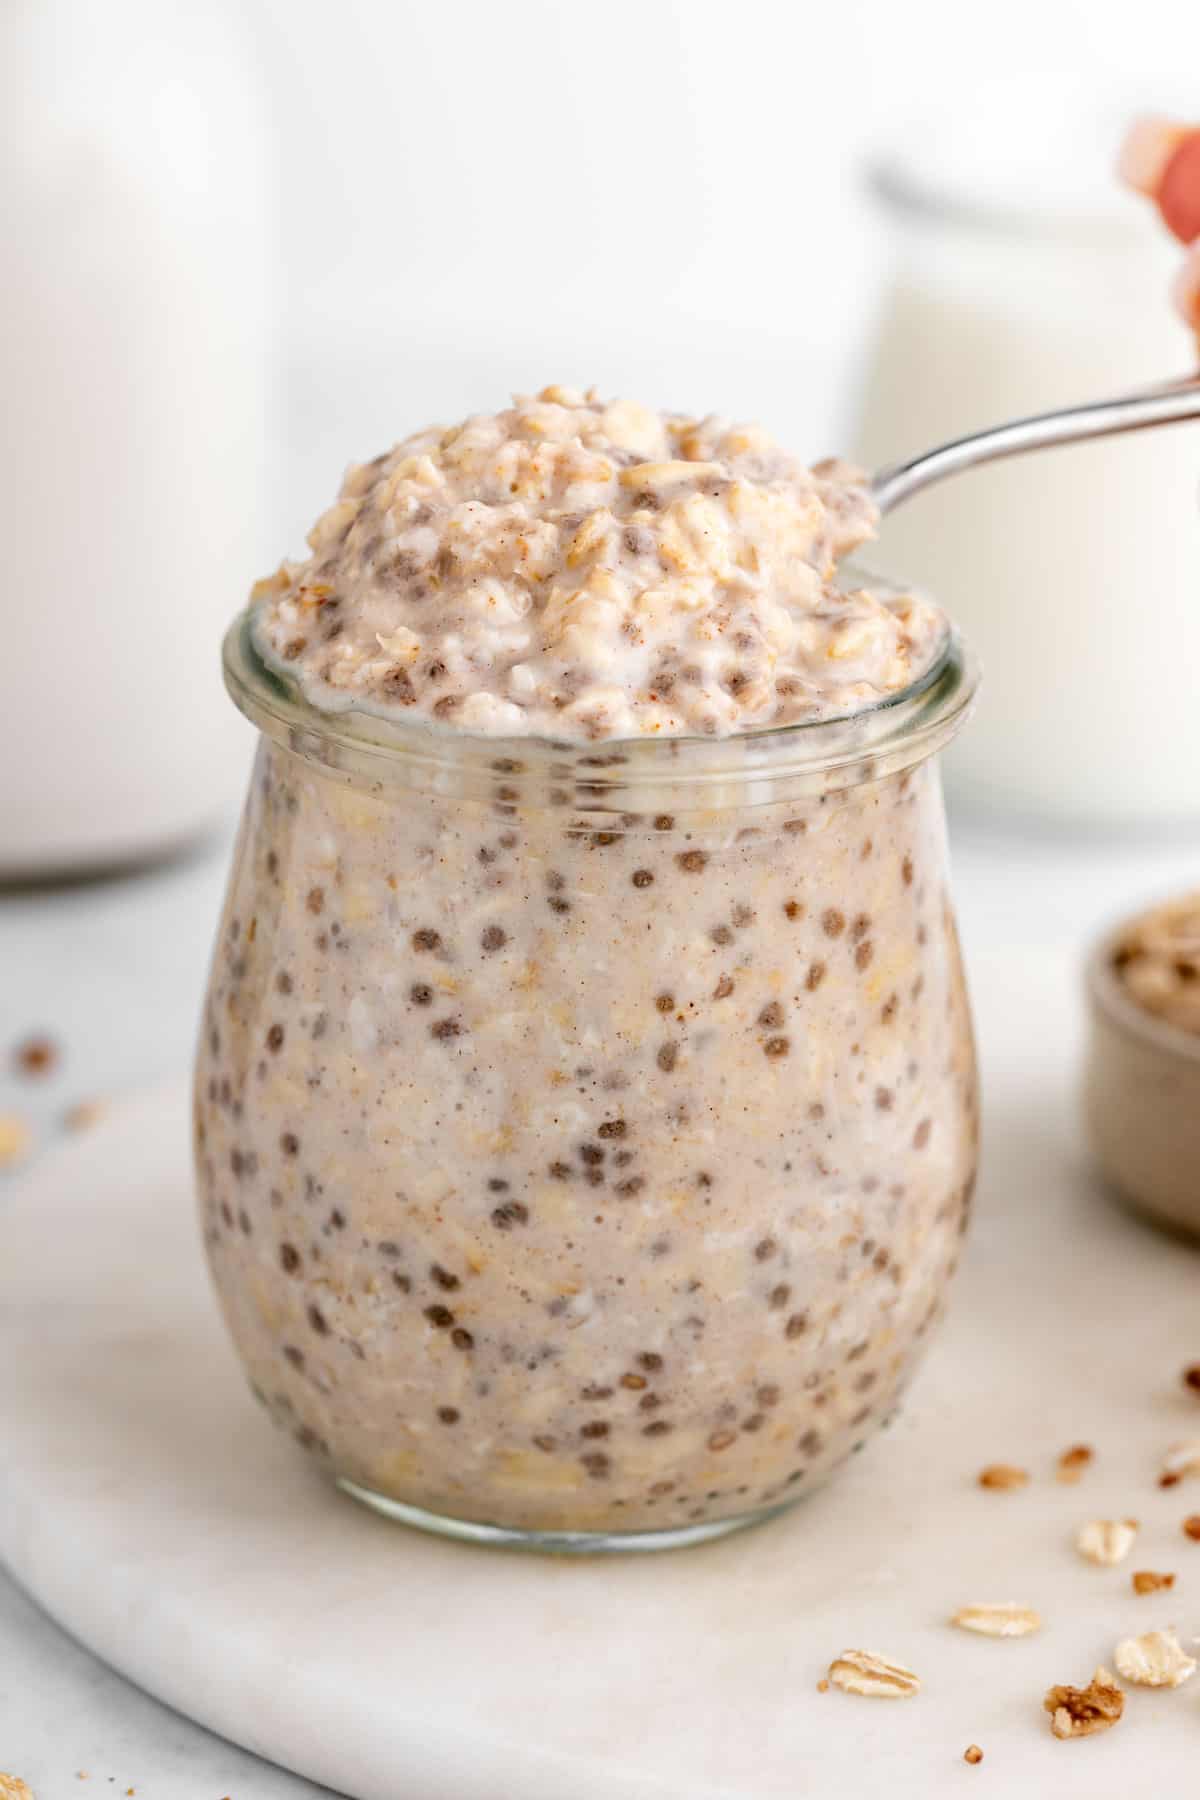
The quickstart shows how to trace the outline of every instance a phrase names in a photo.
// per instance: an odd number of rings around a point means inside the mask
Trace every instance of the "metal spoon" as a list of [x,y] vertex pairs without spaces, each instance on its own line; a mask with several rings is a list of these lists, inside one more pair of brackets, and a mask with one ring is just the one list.
[[1147,429],[1169,423],[1200,419],[1200,375],[1192,375],[1119,397],[1035,415],[965,436],[878,471],[870,482],[870,492],[882,515],[915,494],[941,480],[975,466],[1038,449]]

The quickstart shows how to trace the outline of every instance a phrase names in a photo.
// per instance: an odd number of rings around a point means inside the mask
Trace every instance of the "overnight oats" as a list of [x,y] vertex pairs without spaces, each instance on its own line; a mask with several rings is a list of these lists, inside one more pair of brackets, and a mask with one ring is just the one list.
[[973,1044],[946,873],[937,753],[968,710],[974,673],[937,609],[837,566],[874,524],[866,491],[843,464],[803,468],[757,430],[652,413],[555,388],[506,412],[423,433],[348,475],[341,497],[310,534],[311,556],[262,583],[225,643],[230,693],[263,733],[205,1002],[196,1087],[196,1146],[204,1237],[224,1314],[259,1400],[347,1488],[401,1518],[470,1536],[589,1548],[687,1541],[764,1515],[812,1489],[892,1413],[945,1297],[968,1212],[979,1136]]

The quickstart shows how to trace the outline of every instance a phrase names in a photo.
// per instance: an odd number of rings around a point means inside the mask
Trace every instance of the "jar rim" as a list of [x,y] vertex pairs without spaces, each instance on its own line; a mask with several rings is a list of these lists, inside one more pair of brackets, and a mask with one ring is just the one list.
[[253,633],[254,608],[248,607],[233,620],[223,640],[224,683],[236,707],[260,732],[305,759],[373,781],[445,786],[447,778],[510,771],[581,782],[589,795],[670,786],[695,790],[729,781],[762,780],[773,786],[794,779],[845,787],[914,765],[942,747],[957,731],[970,711],[978,684],[978,664],[954,627],[948,624],[933,660],[909,686],[869,706],[829,719],[799,721],[718,737],[690,735],[589,740],[471,733],[424,718],[397,716],[362,706],[323,709],[305,697],[296,681],[262,655]]

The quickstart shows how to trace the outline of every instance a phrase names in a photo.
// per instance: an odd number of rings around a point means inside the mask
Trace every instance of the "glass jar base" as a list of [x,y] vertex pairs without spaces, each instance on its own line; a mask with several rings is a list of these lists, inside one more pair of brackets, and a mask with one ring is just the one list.
[[512,1528],[433,1513],[377,1493],[343,1476],[336,1477],[337,1486],[356,1500],[392,1521],[440,1536],[483,1546],[556,1554],[581,1555],[670,1550],[701,1544],[770,1520],[791,1508],[797,1501],[789,1500],[734,1517],[664,1529],[620,1531],[543,1531]]

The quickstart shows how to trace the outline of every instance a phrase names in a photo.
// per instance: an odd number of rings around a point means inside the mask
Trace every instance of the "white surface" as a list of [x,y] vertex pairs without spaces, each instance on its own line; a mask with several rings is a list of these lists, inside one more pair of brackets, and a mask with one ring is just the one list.
[[[21,1184],[4,1223],[0,1549],[47,1604],[137,1678],[213,1723],[354,1793],[396,1800],[561,1800],[855,1795],[879,1785],[924,1799],[976,1778],[1005,1793],[1123,1796],[1150,1758],[1163,1777],[1191,1768],[1200,1690],[1130,1697],[1126,1721],[1104,1740],[1066,1747],[1052,1741],[1038,1703],[1048,1681],[1084,1679],[1120,1634],[1175,1620],[1186,1635],[1200,1626],[1200,1565],[1177,1523],[1198,1496],[1154,1489],[1155,1454],[1198,1421],[1176,1378],[1194,1345],[1195,1253],[1160,1239],[1107,1205],[1078,1160],[1071,1087],[1077,1016],[1071,950],[1111,911],[1187,878],[1189,853],[973,842],[960,843],[959,889],[984,1051],[987,1146],[979,1215],[951,1318],[902,1420],[838,1482],[783,1522],[726,1543],[652,1561],[566,1566],[439,1546],[359,1513],[312,1475],[247,1400],[212,1316],[192,1239],[182,1111],[132,1109]],[[85,1744],[128,1744],[128,1761],[107,1767],[146,1797],[238,1793],[228,1751],[74,1656],[59,1675],[63,1706],[49,1709],[39,1675],[45,1624],[23,1645],[24,1606],[0,1603],[0,1763],[37,1776],[43,1800],[73,1791]],[[1126,1570],[1094,1571],[1074,1558],[1069,1532],[1082,1517],[1136,1513],[1146,1526],[1132,1565],[1179,1569],[1175,1593],[1134,1601]],[[925,1693],[898,1708],[814,1692],[828,1657],[859,1641],[902,1657],[924,1675]],[[947,1609],[986,1597],[1030,1599],[1049,1620],[1041,1638],[1008,1645],[962,1638],[941,1623]],[[970,1482],[979,1464],[999,1458],[1029,1463],[1038,1478],[1023,1494],[983,1495]],[[1101,1461],[1079,1489],[1048,1482],[1052,1455],[1079,1438],[1096,1443]],[[163,915],[162,884],[175,875],[125,892],[128,921]],[[301,1784],[245,1778],[244,1794],[305,1793]],[[51,1245],[61,1261],[52,1311],[43,1275]],[[988,1752],[978,1777],[959,1761],[970,1740]],[[69,1704],[72,1667],[92,1673]]]
[[[0,1570],[0,1767],[25,1778],[39,1800],[94,1800],[133,1789],[140,1800],[317,1800],[330,1793],[213,1736],[136,1689],[71,1639],[26,1597],[12,1580]],[[80,1787],[80,1772],[87,1774],[88,1785]]]

